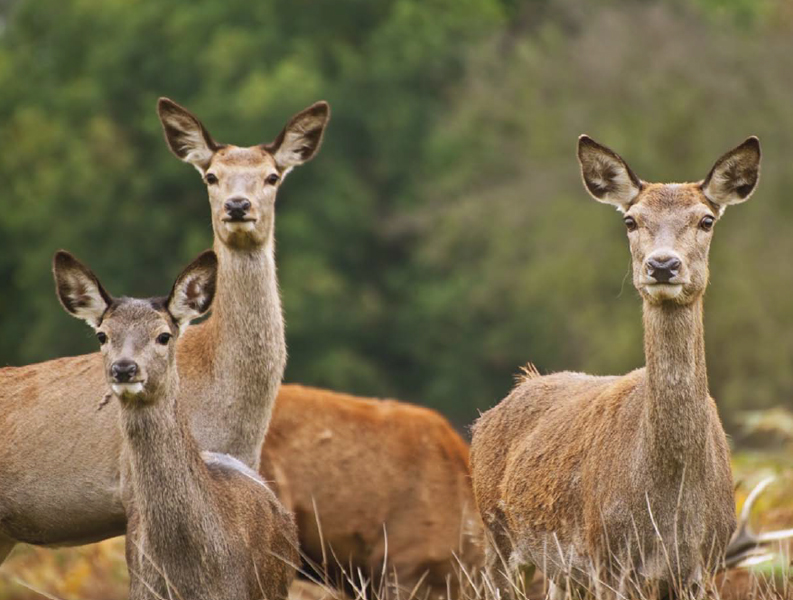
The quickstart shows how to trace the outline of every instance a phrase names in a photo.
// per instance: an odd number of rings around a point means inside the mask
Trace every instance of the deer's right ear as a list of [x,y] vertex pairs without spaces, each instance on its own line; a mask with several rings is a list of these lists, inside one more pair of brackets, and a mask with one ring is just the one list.
[[168,311],[181,329],[191,321],[207,313],[211,306],[216,291],[217,269],[217,257],[213,250],[208,250],[199,255],[191,264],[186,267],[178,277],[167,300],[166,305]]
[[85,321],[94,328],[98,328],[103,316],[112,303],[112,297],[106,292],[97,278],[90,269],[81,263],[68,252],[61,250],[56,253],[53,260],[53,271],[58,298],[67,312]]
[[608,148],[599,144],[587,136],[582,134],[578,141],[578,157],[585,186],[589,193],[598,201],[614,205],[620,210],[624,212],[642,190],[642,182],[632,171],[627,164],[619,155]]
[[169,148],[180,159],[195,166],[203,174],[210,163],[213,155],[220,146],[215,142],[199,120],[185,108],[167,98],[160,98],[158,102],[158,113]]

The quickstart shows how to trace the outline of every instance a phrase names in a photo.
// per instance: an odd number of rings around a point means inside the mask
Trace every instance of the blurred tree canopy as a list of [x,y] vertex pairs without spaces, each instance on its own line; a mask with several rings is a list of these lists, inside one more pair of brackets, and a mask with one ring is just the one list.
[[568,369],[620,373],[643,364],[640,303],[628,277],[629,255],[621,221],[613,211],[589,199],[580,184],[574,142],[583,131],[619,151],[644,180],[700,180],[719,156],[751,134],[760,135],[764,152],[762,181],[750,203],[728,209],[713,242],[706,329],[711,388],[729,425],[738,410],[792,404],[793,311],[789,306],[793,277],[785,258],[793,254],[790,153],[793,143],[793,10],[785,0],[612,0],[590,4],[565,0],[269,0],[199,0],[189,3],[160,0],[5,0],[0,6],[0,365],[17,365],[96,349],[92,334],[58,308],[49,271],[52,252],[65,247],[90,264],[113,294],[163,294],[182,265],[212,242],[206,192],[196,172],[169,155],[154,112],[157,96],[169,96],[197,113],[217,140],[242,145],[271,141],[291,115],[317,99],[329,100],[334,112],[323,149],[315,161],[293,173],[280,191],[277,222],[278,258],[290,353],[286,380],[412,401],[438,408],[462,426],[504,396],[519,365],[531,360],[543,371]]

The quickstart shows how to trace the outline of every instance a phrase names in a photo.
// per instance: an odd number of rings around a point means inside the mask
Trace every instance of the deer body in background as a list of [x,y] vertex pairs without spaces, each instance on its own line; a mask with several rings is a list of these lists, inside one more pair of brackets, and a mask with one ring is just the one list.
[[298,555],[295,523],[261,478],[241,462],[225,454],[201,453],[180,405],[175,345],[182,326],[206,313],[216,292],[217,258],[208,250],[182,272],[167,299],[115,299],[106,292],[93,273],[65,251],[55,254],[54,271],[59,298],[68,312],[92,325],[101,344],[105,377],[121,409],[119,416],[123,453],[130,466],[126,553],[130,576],[130,599],[151,600],[173,597],[197,600],[286,599]]
[[417,597],[437,598],[449,594],[456,599],[460,566],[472,572],[482,566],[482,525],[474,503],[470,480],[467,444],[444,417],[431,409],[395,401],[364,398],[296,385],[284,385],[279,393],[268,435],[262,450],[261,472],[285,506],[295,513],[302,551],[315,566],[324,567],[330,585],[346,584],[349,576],[359,585],[358,570],[379,589],[383,573],[401,588],[403,598],[416,588]]
[[585,186],[597,200],[615,205],[624,213],[632,257],[634,284],[643,299],[646,367],[620,377],[597,377],[568,372],[542,376],[530,371],[506,399],[478,419],[470,452],[475,497],[488,533],[487,566],[490,577],[503,594],[512,593],[514,578],[537,567],[552,581],[551,598],[563,595],[565,589],[589,589],[606,596],[615,591],[630,596],[637,591],[665,594],[687,589],[720,565],[736,523],[728,445],[717,411],[708,391],[701,302],[708,280],[708,255],[713,226],[727,205],[748,200],[759,177],[760,146],[754,137],[720,158],[703,182],[687,184],[649,184],[640,180],[617,154],[582,135],[578,150]]
[[[198,446],[203,450],[230,454],[255,470],[286,361],[284,330],[274,259],[274,203],[281,181],[292,168],[314,157],[329,117],[329,106],[322,101],[295,115],[272,144],[244,148],[216,143],[195,116],[167,99],[160,100],[159,111],[167,141],[176,155],[200,170],[209,190],[215,251],[218,258],[217,292],[212,315],[205,322],[185,330],[178,345],[176,358],[181,379],[180,404]],[[124,490],[128,477],[120,458],[122,447],[116,402],[96,414],[96,405],[108,391],[99,353],[0,370],[0,556],[1,562],[18,541],[42,545],[75,545],[123,534],[126,526]]]

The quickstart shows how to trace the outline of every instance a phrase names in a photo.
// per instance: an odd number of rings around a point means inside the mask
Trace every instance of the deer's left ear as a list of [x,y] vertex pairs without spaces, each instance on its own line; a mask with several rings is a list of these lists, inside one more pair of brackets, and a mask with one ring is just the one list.
[[328,102],[321,101],[316,103],[292,117],[275,141],[265,148],[272,154],[279,168],[285,173],[295,166],[302,164],[312,159],[316,154],[320,147],[325,129],[330,118],[330,108]]
[[749,198],[756,188],[759,178],[761,154],[759,139],[753,136],[719,158],[701,185],[701,189],[707,198],[722,210],[728,205],[744,202]]
[[213,251],[209,250],[199,255],[191,264],[187,266],[177,278],[166,302],[167,310],[181,329],[191,321],[207,313],[211,306],[215,294],[217,275],[217,257]]

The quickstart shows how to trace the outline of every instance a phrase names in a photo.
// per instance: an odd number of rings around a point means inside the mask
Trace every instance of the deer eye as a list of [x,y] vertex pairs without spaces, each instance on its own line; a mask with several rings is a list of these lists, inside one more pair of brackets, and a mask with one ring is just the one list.
[[107,335],[103,332],[97,332],[96,336],[100,344],[100,345],[104,345],[107,341]]
[[209,173],[205,175],[205,180],[207,184],[212,185],[217,184],[218,180],[217,176],[213,173]]
[[714,217],[708,215],[702,218],[699,224],[700,229],[706,231],[710,231],[713,226],[715,221]]
[[630,217],[631,216],[627,216],[624,218],[624,222],[628,231],[632,232],[636,230],[638,226],[637,223],[634,218]]
[[278,182],[279,178],[280,177],[276,174],[270,174],[265,180],[266,183],[270,185],[274,185]]
[[173,336],[169,333],[162,333],[157,336],[156,341],[158,344],[163,345],[167,345]]

